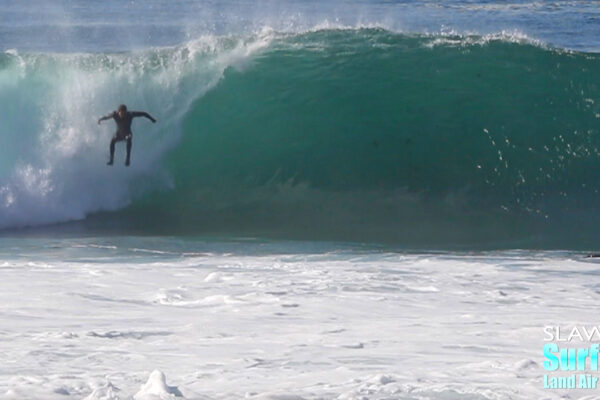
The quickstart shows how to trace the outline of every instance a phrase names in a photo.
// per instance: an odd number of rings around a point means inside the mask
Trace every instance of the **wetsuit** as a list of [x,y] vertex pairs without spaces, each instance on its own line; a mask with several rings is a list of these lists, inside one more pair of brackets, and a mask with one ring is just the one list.
[[146,112],[132,111],[127,111],[123,118],[119,117],[119,112],[115,111],[101,118],[100,121],[112,118],[114,119],[117,125],[117,130],[110,143],[110,159],[109,164],[113,163],[115,147],[115,143],[120,141],[127,140],[127,148],[126,165],[130,165],[130,156],[132,144],[132,135],[131,126],[133,118],[142,116],[147,118],[154,122],[156,120]]

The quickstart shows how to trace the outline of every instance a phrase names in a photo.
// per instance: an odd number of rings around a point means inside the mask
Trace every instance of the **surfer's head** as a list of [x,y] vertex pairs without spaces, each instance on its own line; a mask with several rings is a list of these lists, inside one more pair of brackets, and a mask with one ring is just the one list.
[[118,113],[121,118],[124,117],[127,111],[127,109],[126,105],[122,104],[118,106]]

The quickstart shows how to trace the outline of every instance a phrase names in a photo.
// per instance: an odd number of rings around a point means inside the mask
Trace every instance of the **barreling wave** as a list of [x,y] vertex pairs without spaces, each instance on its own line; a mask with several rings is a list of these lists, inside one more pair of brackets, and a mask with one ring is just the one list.
[[[31,226],[81,219],[96,211],[113,211],[123,208],[139,197],[154,190],[172,187],[172,178],[161,164],[166,153],[180,144],[182,123],[191,104],[218,83],[225,68],[232,66],[241,68],[252,53],[269,43],[269,35],[265,33],[244,39],[204,37],[176,48],[152,49],[135,53],[99,54],[21,54],[11,50],[0,56],[0,146],[2,153],[0,160],[0,228]],[[107,157],[107,144],[115,129],[109,122],[100,127],[96,123],[98,117],[116,109],[121,102],[133,109],[148,110],[161,121],[153,127],[136,120],[134,124],[134,162],[130,169],[104,168]]]
[[[412,244],[527,243],[569,246],[593,243],[600,231],[594,219],[600,216],[598,202],[600,183],[600,77],[600,55],[551,49],[519,36],[499,35],[484,37],[403,35],[379,29],[342,29],[283,35],[267,32],[248,38],[203,38],[180,47],[121,54],[30,55],[6,54],[0,58],[0,108],[2,156],[0,163],[0,226],[15,227],[78,219],[104,210],[86,221],[87,226],[118,226],[152,232],[229,233],[329,239],[378,240]],[[136,121],[132,169],[104,167],[110,129],[94,126],[94,120],[121,102],[150,112],[160,120],[154,127]]]

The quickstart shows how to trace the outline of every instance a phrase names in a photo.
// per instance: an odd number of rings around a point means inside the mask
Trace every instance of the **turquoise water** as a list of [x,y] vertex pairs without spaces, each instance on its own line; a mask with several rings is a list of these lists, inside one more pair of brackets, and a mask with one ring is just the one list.
[[[256,5],[184,2],[168,6],[157,1],[146,4],[136,19],[139,5],[108,3],[101,14],[94,4],[55,2],[41,6],[49,12],[41,14],[30,6],[12,4],[0,14],[6,22],[0,35],[5,53],[0,56],[0,142],[3,154],[0,163],[0,227],[10,230],[60,223],[72,224],[47,230],[184,235],[253,236],[289,239],[366,241],[410,246],[591,247],[600,232],[594,221],[597,215],[599,151],[598,127],[599,113],[595,19],[600,8],[594,3],[444,2],[343,3],[344,8],[301,2]],[[123,102],[151,113],[160,123],[135,122],[134,167],[107,169],[104,165],[112,125],[95,126],[95,120]],[[13,21],[25,21],[29,34]],[[117,147],[117,161],[125,150]]]

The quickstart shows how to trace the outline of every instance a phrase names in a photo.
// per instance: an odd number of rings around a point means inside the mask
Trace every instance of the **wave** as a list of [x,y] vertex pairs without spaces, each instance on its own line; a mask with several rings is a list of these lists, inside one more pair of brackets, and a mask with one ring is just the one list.
[[[192,102],[217,84],[225,68],[232,66],[243,67],[244,61],[250,54],[268,43],[268,34],[245,39],[204,37],[176,48],[153,49],[136,53],[98,54],[21,54],[10,50],[0,57],[0,144],[2,151],[0,166],[0,227],[20,227],[80,219],[93,212],[123,208],[140,195],[149,191],[172,186],[171,178],[161,165],[161,160],[169,150],[180,144],[182,122]],[[102,168],[108,156],[108,143],[115,129],[108,122],[99,128],[94,121],[114,109],[121,103],[129,104],[130,109],[148,110],[161,121],[155,127],[135,120],[134,163],[129,170]]]
[[[5,54],[0,60],[0,135],[3,155],[0,162],[0,227],[16,227],[80,219],[100,211],[125,210],[87,218],[91,225],[116,223],[149,231],[249,233],[277,236],[389,241],[412,243],[533,240],[543,243],[591,242],[600,231],[595,225],[600,169],[598,54],[553,49],[517,34],[478,36],[400,34],[380,29],[326,29],[297,34],[279,34],[269,31],[248,37],[205,37],[180,47],[119,54]],[[93,122],[121,102],[152,113],[159,121],[158,125],[136,122],[131,169],[104,167],[112,127],[98,128]],[[123,148],[117,148],[117,159],[123,156]]]

